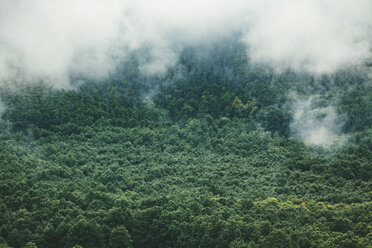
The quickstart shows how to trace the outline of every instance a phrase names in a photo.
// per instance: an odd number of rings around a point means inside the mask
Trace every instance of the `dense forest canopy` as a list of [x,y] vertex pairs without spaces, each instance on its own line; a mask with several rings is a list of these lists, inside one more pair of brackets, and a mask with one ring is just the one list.
[[339,1],[253,0],[248,1],[236,0],[78,0],[0,0],[0,248],[64,248],[125,247],[148,248],[155,247],[246,248],[372,248],[372,0]]
[[[295,73],[289,70],[278,73],[269,67],[250,63],[239,44],[228,41],[205,48],[193,47],[184,50],[177,64],[161,75],[151,76],[140,74],[135,56],[107,81],[72,79],[75,89],[56,89],[43,84],[24,86],[16,90],[2,87],[1,92],[2,105],[0,155],[0,188],[1,196],[0,241],[3,247],[349,247],[367,247],[371,244],[372,98],[370,68],[341,70],[331,75],[316,76]],[[327,142],[306,142],[308,128],[326,128]]]

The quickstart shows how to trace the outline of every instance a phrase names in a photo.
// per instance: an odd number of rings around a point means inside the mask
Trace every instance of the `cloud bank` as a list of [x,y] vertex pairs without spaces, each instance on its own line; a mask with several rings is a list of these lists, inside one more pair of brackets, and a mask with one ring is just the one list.
[[331,73],[342,67],[357,65],[371,57],[372,2],[368,0],[324,0],[285,0],[281,1],[269,0],[205,0],[201,1],[191,0],[186,1],[160,0],[22,0],[0,0],[0,81],[4,83],[45,81],[57,87],[68,87],[70,75],[76,75],[93,78],[104,78],[114,71],[117,65],[127,59],[133,53],[142,53],[140,68],[145,73],[160,73],[176,63],[180,52],[185,47],[203,45],[231,35],[239,35],[240,39],[246,46],[247,55],[253,63],[262,63],[271,65],[278,69],[290,68],[296,71],[315,73]]

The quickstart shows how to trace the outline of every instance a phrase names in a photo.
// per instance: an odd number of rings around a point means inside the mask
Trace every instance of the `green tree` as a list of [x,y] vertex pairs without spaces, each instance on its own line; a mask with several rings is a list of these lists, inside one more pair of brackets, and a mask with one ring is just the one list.
[[128,248],[132,247],[132,244],[133,242],[130,235],[127,230],[124,226],[118,226],[111,231],[110,240],[110,247],[117,248]]

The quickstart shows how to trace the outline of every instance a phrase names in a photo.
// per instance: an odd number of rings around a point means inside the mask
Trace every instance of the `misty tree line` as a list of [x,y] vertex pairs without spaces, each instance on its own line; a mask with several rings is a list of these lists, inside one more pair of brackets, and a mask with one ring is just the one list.
[[[315,78],[308,75],[298,75],[289,71],[278,74],[266,67],[250,64],[239,46],[226,46],[222,44],[202,53],[197,49],[185,50],[178,64],[160,77],[147,77],[139,75],[135,59],[108,82],[91,82],[76,86],[77,90],[57,90],[43,85],[26,87],[16,91],[1,89],[1,100],[6,107],[1,118],[0,169],[0,247],[266,247],[368,247],[371,242],[371,164],[372,151],[371,106],[371,83],[361,71],[341,71],[334,75]],[[320,95],[319,106],[334,105],[338,113],[344,117],[343,133],[348,140],[330,147],[308,146],[291,137],[290,125],[293,113],[290,104],[290,94],[293,90],[299,96]]]

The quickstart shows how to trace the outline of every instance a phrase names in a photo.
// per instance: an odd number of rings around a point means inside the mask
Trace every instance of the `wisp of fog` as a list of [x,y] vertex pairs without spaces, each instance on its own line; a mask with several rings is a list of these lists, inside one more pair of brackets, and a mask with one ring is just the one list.
[[293,104],[292,102],[293,119],[290,125],[291,135],[303,141],[307,144],[326,146],[330,145],[337,137],[340,134],[343,123],[342,119],[336,112],[335,108],[329,105],[325,106],[320,106],[317,103],[318,100],[316,96],[311,96],[306,98],[296,95],[292,95]]

